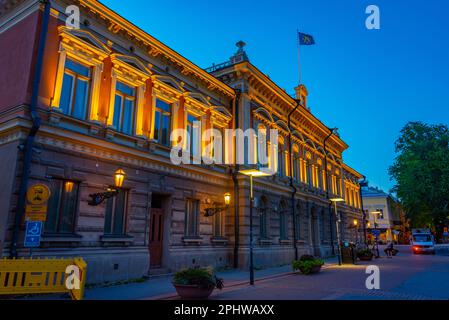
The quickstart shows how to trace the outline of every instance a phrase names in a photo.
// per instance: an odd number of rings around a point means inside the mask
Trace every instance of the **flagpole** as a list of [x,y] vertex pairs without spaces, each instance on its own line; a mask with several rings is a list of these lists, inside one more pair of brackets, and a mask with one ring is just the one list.
[[298,54],[298,85],[302,84],[301,83],[301,72],[300,55],[300,47],[299,32],[297,28],[296,39],[297,37]]

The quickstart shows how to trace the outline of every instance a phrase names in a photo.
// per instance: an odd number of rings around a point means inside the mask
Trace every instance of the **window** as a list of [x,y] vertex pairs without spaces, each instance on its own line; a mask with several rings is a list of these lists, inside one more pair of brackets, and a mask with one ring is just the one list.
[[70,59],[66,59],[60,98],[60,108],[62,112],[80,119],[86,119],[87,115],[87,108],[89,100],[91,77],[91,68]]
[[297,207],[296,218],[296,240],[300,240],[301,238],[302,233],[301,230],[301,223],[300,206]]
[[214,217],[213,224],[213,231],[214,237],[220,238],[218,237],[224,237],[225,234],[224,229],[224,221],[225,219],[224,212],[220,213],[218,213],[213,216]]
[[118,189],[118,194],[114,197],[108,199],[106,205],[105,220],[105,224],[104,231],[105,235],[116,235],[114,236],[123,235],[126,233],[126,218],[127,198],[128,192],[122,189]]
[[260,238],[263,239],[268,239],[268,223],[269,215],[267,209],[263,209],[260,214]]
[[300,160],[299,158],[299,154],[296,152],[294,152],[293,155],[293,176],[295,181],[300,181],[300,177],[299,172],[300,171],[299,164]]
[[199,223],[199,200],[189,199],[187,199],[186,204],[185,227],[185,236],[188,237],[198,237],[199,235],[198,229]]
[[[213,129],[213,133],[211,139],[211,156],[213,160],[214,158],[215,163],[225,163],[226,161],[225,131],[225,128],[220,127],[216,127]],[[221,148],[221,152],[216,152],[215,148],[215,144],[217,144],[217,148]]]
[[64,180],[52,180],[50,186],[51,192],[51,196],[48,203],[48,208],[47,219],[45,223],[45,233],[65,233],[69,234],[74,232],[75,222],[75,217],[77,208],[77,204],[79,184],[75,182]]
[[309,184],[309,186],[312,186],[313,184],[312,178],[313,180],[312,173],[312,167],[309,161],[306,161],[306,174],[307,184]]
[[288,239],[288,217],[287,206],[285,202],[283,200],[280,205],[280,238],[281,240],[285,240]]
[[326,230],[325,215],[324,210],[322,210],[320,214],[320,235],[321,241],[322,243],[325,239],[325,228]]
[[161,100],[157,99],[155,108],[154,129],[154,138],[158,143],[162,145],[169,146],[170,144],[170,138],[171,120],[170,122],[171,114],[171,105]]
[[[188,134],[189,139],[188,137],[187,149],[190,153],[190,154],[194,156],[199,157],[201,156],[200,137],[201,136],[200,127],[200,118],[191,114],[187,114],[187,125],[186,129]],[[195,130],[196,134],[194,135]]]
[[136,96],[136,92],[135,88],[133,88],[121,82],[117,82],[116,87],[116,91],[114,103],[113,124],[117,131],[127,134],[131,135],[133,133],[134,113]]
[[287,175],[287,171],[286,173],[287,168],[285,158],[285,153],[283,140],[280,139],[278,143],[278,176],[282,177]]

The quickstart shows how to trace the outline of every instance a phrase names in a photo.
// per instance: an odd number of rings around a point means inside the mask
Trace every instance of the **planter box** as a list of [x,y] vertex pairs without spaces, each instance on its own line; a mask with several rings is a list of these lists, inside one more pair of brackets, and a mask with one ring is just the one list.
[[201,287],[197,285],[188,285],[176,284],[172,283],[175,288],[178,294],[181,298],[188,299],[204,299],[208,298],[211,294],[213,292],[214,288],[213,286],[207,287]]
[[371,261],[373,257],[371,256],[362,256],[358,257],[361,261]]
[[[320,272],[322,266],[313,266],[309,274],[315,274]],[[299,270],[303,275],[304,273],[302,269],[301,267]]]

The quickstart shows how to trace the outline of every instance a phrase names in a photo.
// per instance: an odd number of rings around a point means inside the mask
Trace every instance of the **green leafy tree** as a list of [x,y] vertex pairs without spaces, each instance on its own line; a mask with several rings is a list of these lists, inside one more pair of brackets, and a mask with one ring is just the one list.
[[389,169],[389,174],[396,183],[392,191],[396,193],[408,215],[414,227],[421,227],[429,225],[436,225],[449,216],[449,128],[445,125],[430,125],[419,122],[410,122],[401,130],[401,134],[395,145],[396,157],[394,163]]

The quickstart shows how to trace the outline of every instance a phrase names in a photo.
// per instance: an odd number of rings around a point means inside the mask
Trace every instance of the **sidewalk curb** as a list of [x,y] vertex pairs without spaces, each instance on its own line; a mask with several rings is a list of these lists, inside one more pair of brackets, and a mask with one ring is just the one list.
[[[175,291],[171,293],[160,295],[144,298],[140,299],[143,300],[170,300],[175,298],[179,298],[179,297]],[[285,272],[267,276],[255,279],[255,282],[260,282],[264,281],[283,277],[296,274],[296,273],[292,271],[290,272]],[[225,286],[224,290],[229,289],[227,288],[232,288],[248,284],[248,280],[238,280],[230,284]],[[323,266],[322,269],[328,269],[332,267],[338,266],[338,264],[336,263],[331,263]]]

